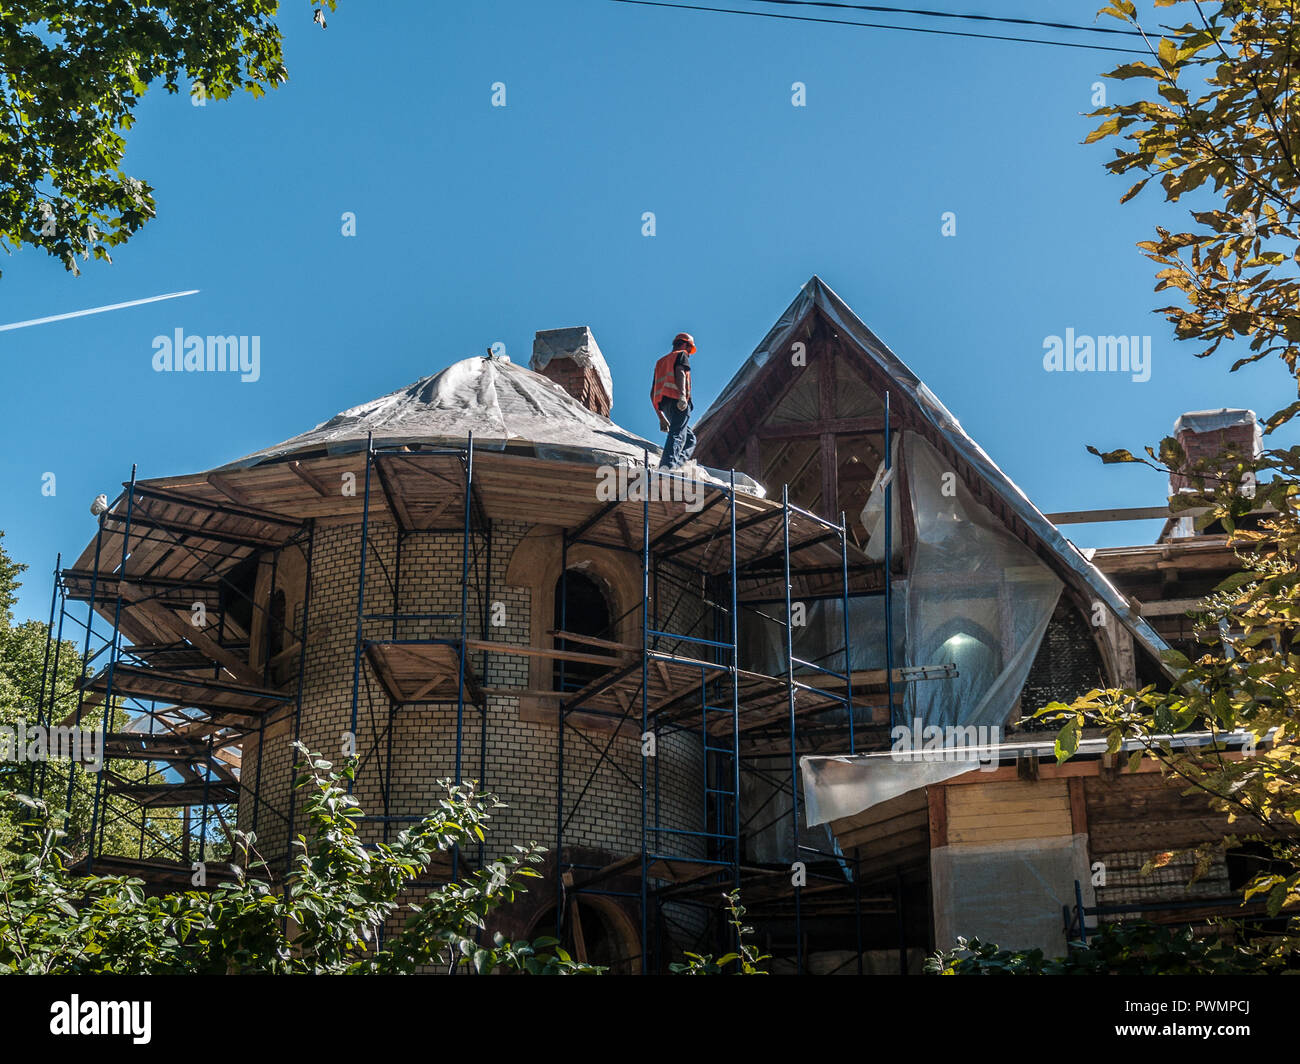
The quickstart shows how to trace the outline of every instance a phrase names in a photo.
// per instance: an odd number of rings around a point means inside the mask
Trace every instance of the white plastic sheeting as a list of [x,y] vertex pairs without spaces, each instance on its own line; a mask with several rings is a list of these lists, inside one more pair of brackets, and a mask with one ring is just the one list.
[[[1014,709],[1064,585],[1060,578],[974,499],[937,450],[919,434],[905,432],[899,453],[907,474],[917,538],[911,574],[899,590],[906,601],[905,665],[914,666],[956,664],[956,677],[914,683],[910,688],[904,724],[913,729],[962,729],[994,742]],[[897,758],[888,753],[855,757],[810,757],[801,760],[808,825],[846,817],[903,793],[979,768],[978,753],[953,751],[938,760]],[[924,735],[916,735],[911,743],[920,748]]]
[[[901,434],[895,434],[891,445],[890,468],[887,472],[883,460],[875,474],[868,498],[861,512],[861,520],[868,538],[864,550],[873,561],[881,562],[885,558],[885,500],[886,488],[895,480],[898,469]],[[899,494],[896,487],[892,494],[890,513],[892,530],[890,539],[891,559],[895,562],[903,556],[903,541],[901,520],[902,509],[897,503]]]
[[787,357],[796,329],[814,308],[822,312],[844,339],[852,343],[890,381],[896,402],[907,402],[918,415],[931,425],[1007,504],[1033,534],[1055,556],[1065,574],[1088,599],[1103,601],[1121,624],[1132,633],[1137,644],[1157,661],[1167,645],[1143,618],[1132,616],[1128,601],[1092,563],[1054,526],[967,432],[920,378],[891,351],[820,277],[812,277],[697,424],[697,431],[704,433],[711,418],[727,416],[726,405],[753,380],[771,357]]
[[[740,615],[740,664],[743,669],[780,676],[786,670],[786,636],[784,603],[754,604]],[[843,606],[840,598],[803,601],[803,624],[797,624],[791,629],[795,656],[836,672],[843,672],[844,621]],[[884,595],[876,594],[849,598],[850,658],[853,670],[884,669],[886,662]],[[905,581],[899,580],[894,583],[893,633],[895,648],[894,662],[903,662]]]
[[1205,433],[1245,426],[1253,427],[1253,444],[1255,456],[1262,452],[1262,429],[1253,410],[1222,408],[1217,410],[1198,411],[1185,413],[1175,421],[1173,431],[1175,436],[1185,431],[1197,433]]
[[231,464],[242,468],[299,451],[325,450],[333,455],[363,448],[368,434],[373,433],[375,446],[434,441],[463,441],[472,430],[476,448],[502,449],[511,444],[532,444],[539,457],[565,458],[584,452],[599,462],[641,457],[646,448],[654,455],[659,448],[581,405],[559,385],[534,372],[498,358],[475,357],[455,363],[404,388],[342,412],[301,435]]
[[968,758],[947,757],[941,760],[899,760],[888,752],[851,756],[806,756],[799,759],[803,786],[805,823],[811,826],[826,823],[846,817],[921,787],[929,786],[978,769],[981,765],[974,753]]
[[1079,881],[1086,907],[1096,904],[1091,879],[1087,834],[1076,834],[979,845],[947,845],[931,851],[931,888],[935,921],[935,945],[941,949],[953,949],[959,936],[994,943],[1007,950],[1042,948],[1048,957],[1063,956],[1067,947],[1062,908],[1075,906],[1074,883]]
[[540,373],[555,358],[569,358],[580,367],[592,369],[601,381],[612,408],[613,402],[613,388],[612,377],[607,363],[589,328],[584,326],[571,328],[543,331],[536,334],[529,368]]
[[917,539],[906,595],[907,665],[957,664],[956,678],[913,685],[911,717],[920,718],[925,725],[1003,727],[1012,713],[1064,585],[1059,577],[973,498],[937,450],[918,434],[906,432],[903,446]]
[[[983,507],[958,497],[947,509],[933,509],[914,583],[907,593],[908,663],[930,665],[956,659],[960,678],[917,684],[919,711],[937,719],[1003,723],[1026,676],[1062,587],[1043,576],[1058,574],[1089,601],[1104,603],[1141,649],[1157,662],[1167,645],[1090,560],[1054,526],[966,431],[921,379],[898,358],[819,277],[812,277],[703,416],[696,429],[706,435],[713,419],[726,419],[731,400],[751,385],[771,358],[785,357],[811,315],[817,312],[887,380],[897,406],[932,429],[1018,517],[1053,568],[991,518]],[[862,758],[806,758],[802,760],[808,823],[823,822],[863,810],[888,796],[925,785],[922,776],[932,771],[970,771],[969,766],[889,761],[888,754],[875,765]],[[944,586],[945,577],[955,576],[1001,584],[995,595],[971,596],[968,587]],[[870,501],[862,519],[872,534],[874,556],[883,557],[881,506],[873,511]],[[989,566],[1007,566],[1005,572],[989,571]],[[1004,630],[1015,637],[1004,643]],[[961,637],[975,636],[967,645]]]
[[[805,797],[806,824],[814,825],[844,818],[915,789],[935,784],[968,772],[988,769],[1030,753],[1045,763],[1055,757],[1054,740],[1025,738],[991,745],[971,745],[959,750],[925,750],[901,756],[890,751],[853,755],[809,755],[799,759]],[[1272,741],[1274,732],[1254,737],[1244,728],[1228,732],[1198,732],[1152,735],[1149,742],[1178,749],[1194,749],[1218,744],[1230,748]],[[1110,751],[1108,738],[1082,739],[1075,754],[1076,758],[1098,758]],[[1142,740],[1124,740],[1118,753],[1122,756],[1147,747]]]
[[[370,433],[376,447],[410,444],[463,444],[471,430],[476,449],[524,451],[539,458],[600,464],[641,464],[648,450],[651,467],[657,467],[661,448],[583,406],[559,385],[537,373],[500,358],[471,357],[399,390],[344,411],[309,431],[221,468],[247,468],[292,454],[321,452],[340,454],[363,450]],[[729,475],[694,465],[677,473],[716,484],[726,483]],[[736,473],[737,489],[761,496],[764,490],[748,476]]]

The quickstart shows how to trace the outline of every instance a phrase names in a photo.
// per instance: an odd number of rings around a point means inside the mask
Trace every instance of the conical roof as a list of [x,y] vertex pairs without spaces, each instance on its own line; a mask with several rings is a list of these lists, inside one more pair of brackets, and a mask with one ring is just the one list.
[[453,364],[402,389],[344,411],[308,431],[222,467],[226,469],[247,468],[290,455],[318,453],[341,454],[364,449],[371,434],[376,446],[411,444],[463,443],[472,431],[475,448],[506,450],[552,459],[602,463],[630,459],[642,460],[647,450],[656,465],[661,448],[583,406],[556,383],[535,372],[499,358],[473,357]]

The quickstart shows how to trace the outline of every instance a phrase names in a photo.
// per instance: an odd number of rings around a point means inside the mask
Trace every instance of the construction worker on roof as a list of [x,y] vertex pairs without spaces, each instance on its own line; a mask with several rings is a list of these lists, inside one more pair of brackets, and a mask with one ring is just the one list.
[[661,428],[667,435],[660,462],[660,469],[674,469],[691,459],[696,443],[696,436],[689,426],[689,417],[692,407],[690,357],[697,350],[693,338],[689,333],[681,332],[673,339],[673,350],[656,362],[651,394],[652,403],[658,415]]

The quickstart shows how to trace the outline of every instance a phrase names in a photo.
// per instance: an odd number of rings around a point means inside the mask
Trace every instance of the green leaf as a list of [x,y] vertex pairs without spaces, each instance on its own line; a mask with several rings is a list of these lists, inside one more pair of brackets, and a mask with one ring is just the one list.
[[1126,449],[1118,449],[1107,452],[1102,452],[1089,444],[1086,449],[1090,453],[1101,458],[1104,464],[1130,463],[1142,461]]
[[1058,763],[1066,761],[1077,751],[1080,738],[1080,718],[1074,716],[1058,733],[1054,746],[1056,758]]
[[1190,662],[1186,656],[1181,652],[1171,647],[1160,652],[1159,656],[1161,661],[1166,664],[1184,671],[1190,668]]

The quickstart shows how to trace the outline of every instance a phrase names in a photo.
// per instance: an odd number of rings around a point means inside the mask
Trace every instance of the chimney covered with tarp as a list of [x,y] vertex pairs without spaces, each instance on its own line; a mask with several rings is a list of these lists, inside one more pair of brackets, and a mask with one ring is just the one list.
[[530,368],[558,384],[587,409],[608,418],[612,407],[612,380],[608,366],[588,326],[539,331],[535,335]]

